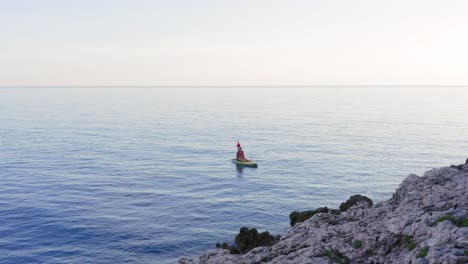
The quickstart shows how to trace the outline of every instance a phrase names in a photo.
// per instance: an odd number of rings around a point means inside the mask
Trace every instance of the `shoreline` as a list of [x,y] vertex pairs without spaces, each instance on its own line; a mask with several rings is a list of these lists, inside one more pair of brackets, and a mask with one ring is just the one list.
[[[303,212],[294,212],[290,214],[291,228],[280,237],[268,237],[265,233],[258,234],[244,227],[236,238],[236,243],[231,246],[224,244],[217,249],[209,251],[197,257],[178,259],[178,264],[255,263],[414,263],[468,263],[468,164],[455,165],[426,171],[422,177],[412,174],[405,178],[390,199],[373,205],[371,200],[364,196],[352,202],[343,203],[339,210],[325,207]],[[238,251],[240,242],[243,255]],[[251,248],[246,248],[245,243],[250,243]],[[261,242],[256,238],[261,236]]]

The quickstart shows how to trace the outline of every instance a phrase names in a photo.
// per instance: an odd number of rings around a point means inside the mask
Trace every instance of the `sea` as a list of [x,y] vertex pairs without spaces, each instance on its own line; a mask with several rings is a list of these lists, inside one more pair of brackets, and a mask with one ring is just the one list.
[[[433,168],[464,163],[468,155],[468,87],[394,87],[360,86],[329,87],[1,87],[0,95],[0,263],[173,263],[182,257],[192,257],[213,249],[218,242],[232,242],[242,226],[282,235],[289,229],[289,213],[325,206],[336,208],[353,194],[365,195],[377,202],[388,199],[406,176],[412,173],[420,175]],[[247,157],[258,163],[258,168],[241,168],[232,163],[238,139]]]

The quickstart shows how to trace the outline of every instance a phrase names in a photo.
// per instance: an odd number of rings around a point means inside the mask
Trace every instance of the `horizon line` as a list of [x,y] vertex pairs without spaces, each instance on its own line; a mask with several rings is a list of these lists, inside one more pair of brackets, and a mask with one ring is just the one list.
[[67,88],[65,87],[74,88],[84,88],[101,87],[128,88],[132,87],[137,88],[257,88],[255,87],[262,88],[295,88],[295,87],[299,88],[316,87],[316,88],[323,87],[467,87],[468,84],[450,84],[452,85],[439,84],[433,85],[435,84],[414,84],[408,85],[404,84],[390,85],[365,84],[361,85],[357,84],[348,85],[344,84],[329,84],[327,85],[0,85],[0,88],[26,88],[30,87],[43,88],[61,88],[59,87]]

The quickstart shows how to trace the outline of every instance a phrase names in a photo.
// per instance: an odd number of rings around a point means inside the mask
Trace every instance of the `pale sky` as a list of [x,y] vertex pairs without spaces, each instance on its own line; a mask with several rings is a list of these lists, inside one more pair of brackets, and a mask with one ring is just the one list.
[[468,0],[462,0],[271,0],[78,0],[0,0],[0,86],[45,85],[291,85],[468,85]]

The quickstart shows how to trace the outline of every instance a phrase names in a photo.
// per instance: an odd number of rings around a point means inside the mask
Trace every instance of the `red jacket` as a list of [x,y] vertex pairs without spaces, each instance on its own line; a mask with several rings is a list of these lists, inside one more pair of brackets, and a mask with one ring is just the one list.
[[241,149],[239,149],[237,153],[237,157],[236,155],[237,160],[243,160],[245,159],[243,150]]

